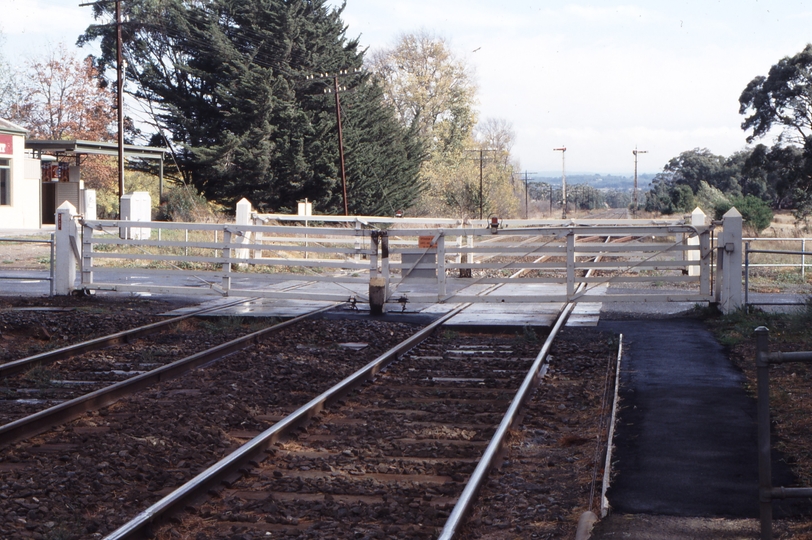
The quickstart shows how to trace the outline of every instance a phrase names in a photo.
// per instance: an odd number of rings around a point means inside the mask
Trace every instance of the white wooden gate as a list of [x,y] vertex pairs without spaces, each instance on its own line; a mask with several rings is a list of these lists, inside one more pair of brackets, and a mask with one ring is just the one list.
[[[81,221],[80,263],[82,289],[338,301],[366,301],[371,278],[385,278],[388,303],[505,302],[645,302],[656,301],[711,302],[721,300],[714,296],[712,226],[693,225],[678,221],[502,221],[409,220],[385,218],[341,218],[309,215],[306,227],[298,216],[254,216],[250,224],[207,224],[97,220]],[[136,227],[151,230],[147,239],[122,238],[122,232]]]

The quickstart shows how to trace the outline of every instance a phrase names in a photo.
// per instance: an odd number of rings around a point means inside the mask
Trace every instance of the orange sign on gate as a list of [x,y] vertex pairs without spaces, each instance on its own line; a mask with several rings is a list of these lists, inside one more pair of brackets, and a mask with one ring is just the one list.
[[437,248],[436,242],[433,243],[432,240],[435,238],[432,236],[419,236],[418,247],[421,248]]

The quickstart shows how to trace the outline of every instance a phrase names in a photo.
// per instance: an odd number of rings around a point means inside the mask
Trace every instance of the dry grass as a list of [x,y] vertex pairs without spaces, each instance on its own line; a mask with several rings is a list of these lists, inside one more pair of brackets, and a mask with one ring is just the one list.
[[[782,452],[801,486],[812,486],[812,386],[812,367],[798,362],[770,367],[770,382],[771,418],[775,427],[772,448]],[[748,314],[741,312],[708,321],[720,342],[730,347],[730,356],[735,365],[741,369],[746,377],[746,389],[754,398],[756,393],[755,349],[754,328],[763,325],[770,329],[770,350],[782,352],[812,350],[812,334],[808,331],[812,322],[812,303],[790,314],[775,314],[760,312]],[[812,520],[800,519],[785,524],[792,530],[789,537],[800,539],[812,539]]]

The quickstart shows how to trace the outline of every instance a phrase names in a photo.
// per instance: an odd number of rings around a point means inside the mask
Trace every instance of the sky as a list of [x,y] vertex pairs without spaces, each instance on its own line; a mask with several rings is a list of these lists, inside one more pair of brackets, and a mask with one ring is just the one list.
[[[796,54],[812,39],[812,0],[680,0],[658,1],[410,0],[347,0],[343,16],[349,38],[359,37],[362,46],[372,51],[393,46],[399,35],[424,29],[445,38],[456,56],[470,65],[478,88],[478,118],[501,118],[510,122],[517,136],[513,150],[522,170],[541,175],[560,174],[563,154],[552,149],[566,146],[566,173],[633,174],[633,149],[638,148],[640,173],[658,173],[669,160],[685,150],[704,148],[725,156],[747,147],[737,98],[752,78],[767,74],[771,66],[784,57]],[[91,7],[80,7],[81,0],[0,0],[0,28],[5,40],[1,53],[15,64],[63,43],[72,47],[80,33],[92,22]],[[759,142],[773,144],[772,137]]]

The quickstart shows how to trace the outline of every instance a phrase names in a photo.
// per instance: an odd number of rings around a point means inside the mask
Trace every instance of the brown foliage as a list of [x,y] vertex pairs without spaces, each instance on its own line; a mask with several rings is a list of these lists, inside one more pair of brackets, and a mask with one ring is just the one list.
[[67,50],[63,44],[57,50],[49,52],[46,56],[30,61],[18,87],[18,98],[6,112],[11,120],[29,129],[31,138],[50,139],[83,139],[101,141],[115,140],[110,128],[115,121],[114,96],[99,85],[99,74],[90,57],[80,60]]
[[[14,98],[7,103],[0,115],[29,129],[29,138],[54,140],[75,139],[98,141],[112,141],[117,138],[111,128],[115,125],[116,115],[114,94],[100,85],[100,74],[90,57],[79,59],[62,44],[55,50],[49,51],[45,56],[33,59],[28,64],[24,73],[18,73],[14,87]],[[89,189],[114,189],[117,181],[115,160],[106,156],[87,156],[82,163],[82,177]]]

